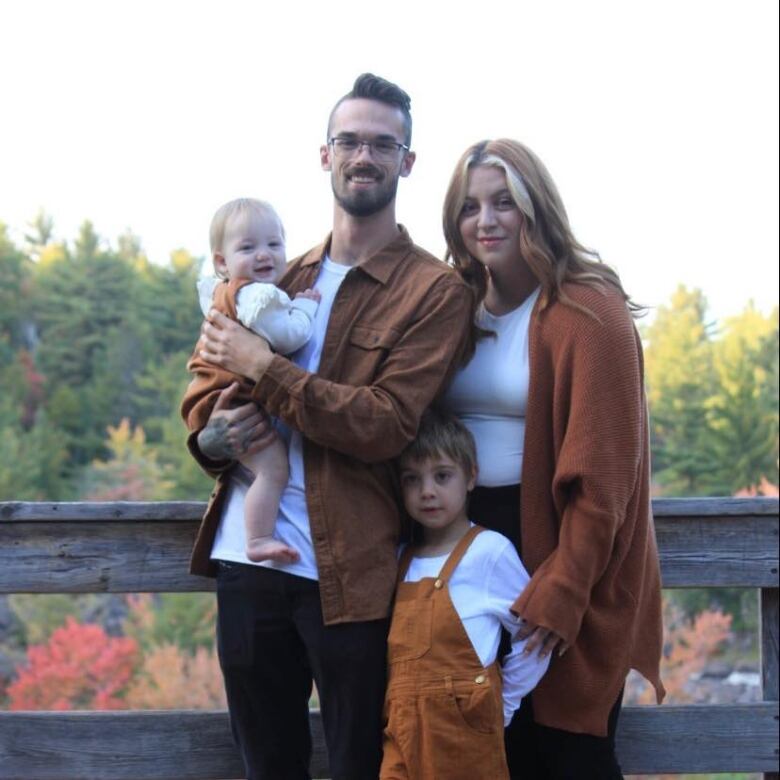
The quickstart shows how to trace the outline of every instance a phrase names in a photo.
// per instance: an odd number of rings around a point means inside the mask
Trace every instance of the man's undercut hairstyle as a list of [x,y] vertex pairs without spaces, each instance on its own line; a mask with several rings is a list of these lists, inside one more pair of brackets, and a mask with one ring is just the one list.
[[475,441],[471,433],[460,420],[453,415],[436,408],[429,408],[422,416],[416,439],[405,449],[398,459],[398,464],[402,467],[405,461],[421,462],[443,456],[447,457],[459,465],[467,476],[477,472],[477,458]]
[[371,73],[363,73],[357,77],[350,92],[339,99],[331,112],[328,123],[328,138],[330,138],[333,115],[338,108],[344,101],[354,99],[365,99],[374,100],[399,109],[403,115],[404,131],[404,142],[406,146],[411,146],[412,122],[410,110],[411,99],[407,93],[397,85]]

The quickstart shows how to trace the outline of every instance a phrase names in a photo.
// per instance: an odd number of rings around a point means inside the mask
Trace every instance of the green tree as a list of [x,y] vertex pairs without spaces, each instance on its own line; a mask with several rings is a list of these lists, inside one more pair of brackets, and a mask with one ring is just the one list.
[[707,401],[712,392],[716,377],[713,365],[713,350],[710,336],[711,328],[706,319],[706,300],[700,290],[689,290],[680,285],[673,295],[670,305],[659,307],[655,321],[642,332],[648,344],[646,350],[646,372],[651,423],[651,433],[655,478],[669,495],[707,495],[718,492],[720,487],[715,476],[717,470],[711,445],[707,415]]
[[12,397],[0,398],[0,435],[2,439],[0,450],[0,500],[35,500],[67,498],[67,488],[63,481],[64,469],[67,454],[60,431],[48,422],[45,414],[38,414],[32,427],[26,429],[20,418],[21,409],[13,403]]
[[722,337],[714,342],[714,368],[717,381],[716,390],[708,403],[708,420],[713,451],[719,466],[718,480],[732,494],[741,489],[757,486],[764,477],[774,484],[778,482],[778,310],[767,316],[760,313],[751,302],[740,315],[726,321]]
[[45,249],[52,241],[54,229],[54,219],[41,208],[36,215],[28,224],[28,230],[25,234],[24,237],[30,256],[36,260],[40,259]]
[[0,222],[0,367],[13,361],[14,351],[24,344],[25,325],[30,323],[28,313],[32,265],[29,259],[15,247],[8,235],[6,226]]
[[167,468],[158,462],[156,452],[146,444],[144,432],[140,425],[133,429],[128,419],[123,419],[116,428],[109,426],[107,447],[111,453],[108,460],[96,460],[83,472],[81,494],[86,500],[111,501],[166,500],[169,496],[171,486],[167,476]]

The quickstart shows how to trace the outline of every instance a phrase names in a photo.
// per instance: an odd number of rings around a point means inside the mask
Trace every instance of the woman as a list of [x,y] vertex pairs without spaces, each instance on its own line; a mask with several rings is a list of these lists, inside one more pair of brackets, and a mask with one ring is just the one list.
[[456,377],[444,402],[472,430],[478,445],[480,481],[472,499],[471,519],[513,539],[533,579],[512,607],[521,620],[529,651],[553,655],[549,672],[521,708],[507,732],[507,752],[513,778],[622,778],[614,752],[614,737],[625,678],[630,668],[636,668],[654,685],[659,703],[664,693],[658,673],[662,639],[659,569],[650,507],[648,434],[641,345],[631,315],[639,310],[624,291],[616,274],[574,239],[559,193],[541,161],[521,143],[504,139],[479,143],[468,149],[456,167],[444,203],[444,228],[450,261],[475,291],[475,349],[471,361]]

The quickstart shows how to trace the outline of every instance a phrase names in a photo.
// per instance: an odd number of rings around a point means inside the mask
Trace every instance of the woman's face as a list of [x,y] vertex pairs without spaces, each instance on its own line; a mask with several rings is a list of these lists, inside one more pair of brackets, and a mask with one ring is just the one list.
[[520,232],[523,216],[513,199],[507,185],[506,175],[501,168],[489,165],[480,165],[472,168],[469,174],[466,197],[460,214],[459,225],[462,238],[469,254],[485,265],[492,273],[510,270],[521,262],[519,243]]

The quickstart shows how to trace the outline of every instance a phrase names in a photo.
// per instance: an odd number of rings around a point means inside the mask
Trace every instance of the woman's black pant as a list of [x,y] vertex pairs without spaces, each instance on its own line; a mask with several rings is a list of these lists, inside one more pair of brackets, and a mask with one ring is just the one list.
[[[622,699],[622,690],[609,715],[607,737],[575,733],[543,726],[534,722],[532,696],[526,696],[505,733],[507,757],[511,777],[526,780],[620,780],[623,776],[615,755],[615,736]],[[513,542],[522,559],[520,532],[520,485],[492,488],[478,487],[472,492],[469,508],[470,519],[477,524],[504,534]],[[508,648],[508,637],[504,637],[504,649]]]

